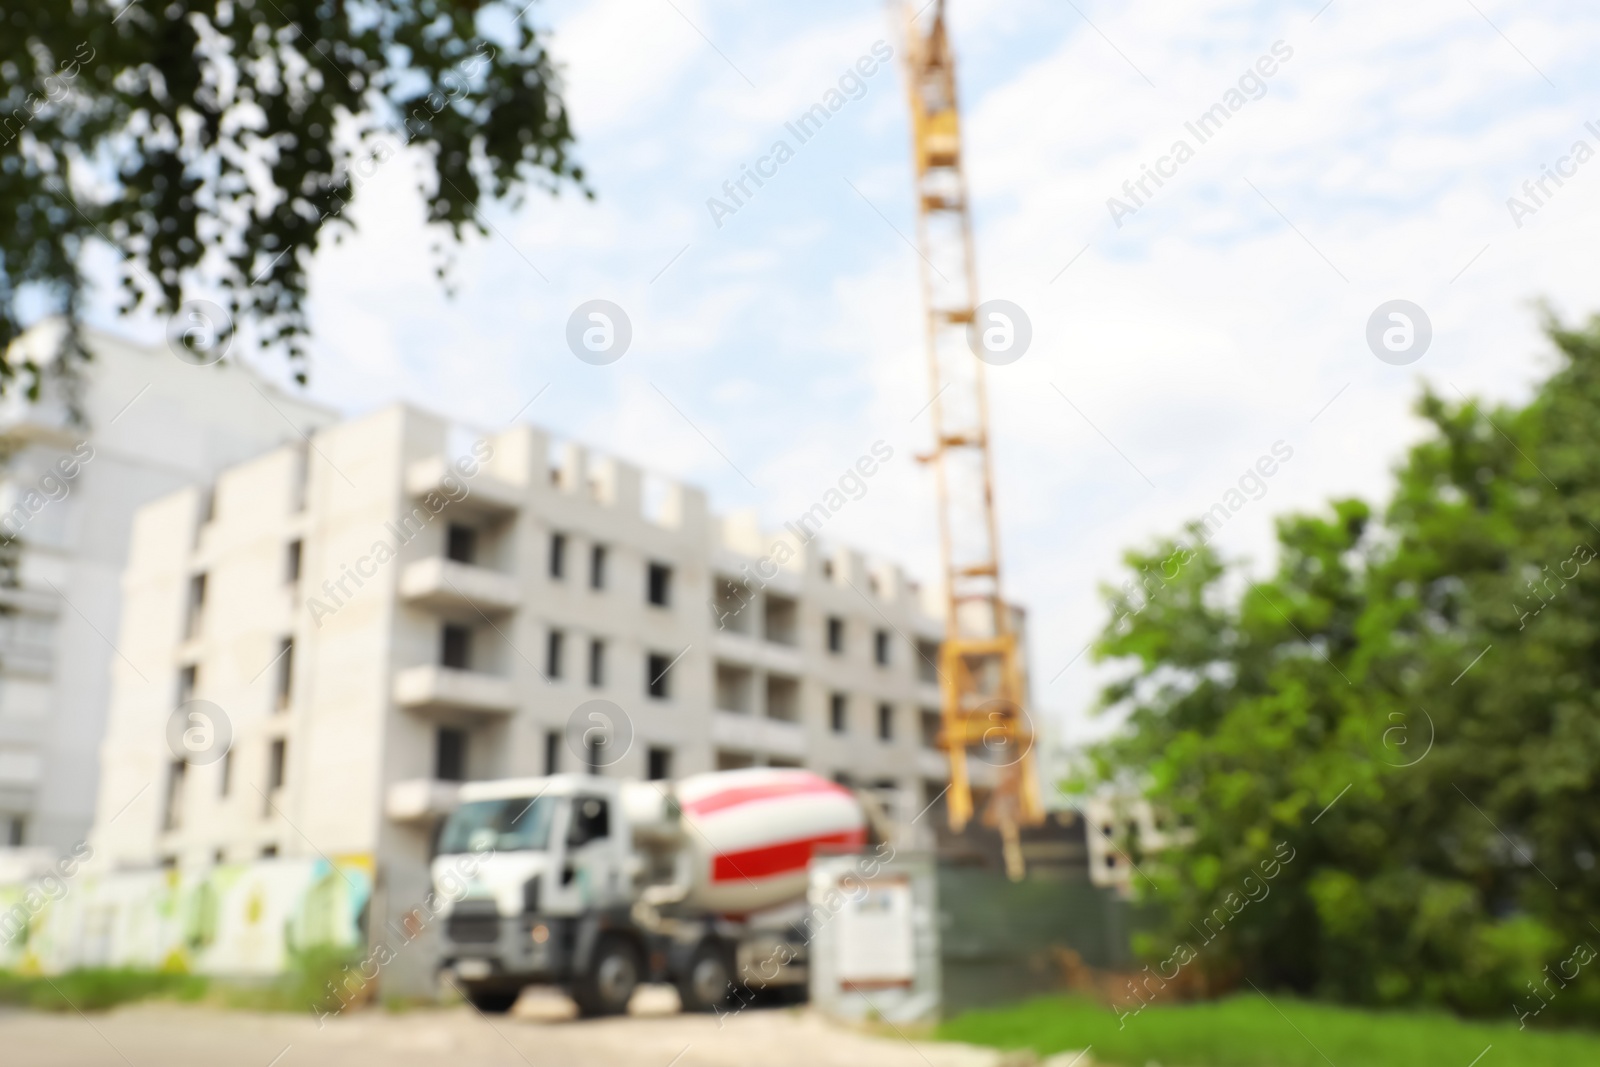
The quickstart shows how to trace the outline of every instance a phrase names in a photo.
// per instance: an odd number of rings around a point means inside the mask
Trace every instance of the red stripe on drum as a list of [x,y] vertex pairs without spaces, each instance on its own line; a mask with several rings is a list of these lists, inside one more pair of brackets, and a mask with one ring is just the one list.
[[686,813],[699,816],[752,802],[810,794],[834,794],[853,800],[852,794],[846,789],[825,779],[808,777],[723,789],[684,804],[683,809]]
[[712,883],[753,879],[797,872],[804,869],[816,848],[825,845],[859,847],[865,843],[865,828],[856,829],[716,855],[714,859],[711,878]]

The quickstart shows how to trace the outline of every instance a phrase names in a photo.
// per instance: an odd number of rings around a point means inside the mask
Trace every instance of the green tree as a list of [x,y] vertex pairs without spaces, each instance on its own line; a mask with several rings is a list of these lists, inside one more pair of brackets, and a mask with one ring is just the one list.
[[0,390],[22,381],[36,394],[40,368],[11,366],[5,354],[29,307],[65,313],[71,351],[84,355],[76,328],[84,293],[83,255],[97,241],[116,249],[124,310],[139,305],[167,315],[191,295],[220,293],[229,322],[253,323],[262,344],[281,346],[304,380],[306,269],[318,244],[352,228],[343,206],[369,171],[408,144],[417,149],[425,171],[419,190],[430,222],[452,240],[482,226],[476,211],[486,202],[583,179],[570,157],[572,135],[552,63],[519,0],[0,0],[0,216],[11,221],[0,233]]
[[[1095,778],[1136,785],[1194,834],[1188,846],[1140,858],[1143,892],[1165,904],[1169,922],[1148,948],[1165,960],[1181,942],[1216,986],[1252,982],[1360,1003],[1434,1003],[1474,1012],[1529,1011],[1529,1021],[1591,1017],[1600,1003],[1600,868],[1600,484],[1600,321],[1581,330],[1548,326],[1559,364],[1528,404],[1494,409],[1425,392],[1417,410],[1434,428],[1398,471],[1393,499],[1380,514],[1356,499],[1332,502],[1324,513],[1279,519],[1276,569],[1260,581],[1204,544],[1203,527],[1125,558],[1143,590],[1106,590],[1114,618],[1097,641],[1096,655],[1129,668],[1102,696],[1102,706],[1127,716],[1126,729],[1092,753]],[[1260,869],[1281,842],[1294,854],[1269,881]]]

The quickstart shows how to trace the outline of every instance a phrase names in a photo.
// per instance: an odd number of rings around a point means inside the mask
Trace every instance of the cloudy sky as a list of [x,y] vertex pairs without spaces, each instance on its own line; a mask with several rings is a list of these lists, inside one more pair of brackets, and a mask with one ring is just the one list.
[[[1096,731],[1087,713],[1103,670],[1076,656],[1106,618],[1096,586],[1116,574],[1119,555],[1205,511],[1280,440],[1294,455],[1225,529],[1224,549],[1268,565],[1272,516],[1346,493],[1382,498],[1402,450],[1421,430],[1409,410],[1425,380],[1444,393],[1519,398],[1549,366],[1534,301],[1574,318],[1600,308],[1593,263],[1600,239],[1600,161],[1571,156],[1578,140],[1600,151],[1600,101],[1594,64],[1600,12],[1579,2],[1135,0],[948,0],[960,72],[982,296],[1015,301],[1031,318],[1035,338],[1024,359],[990,373],[1008,589],[1032,611],[1036,699],[1070,739]],[[523,418],[709,489],[717,510],[755,509],[773,525],[805,509],[879,438],[897,455],[832,526],[839,540],[898,557],[928,577],[937,565],[931,485],[910,456],[927,445],[926,393],[905,102],[896,59],[730,217],[715,219],[706,202],[761,155],[877,41],[901,49],[889,8],[862,0],[767,6],[712,0],[558,0],[530,13],[551,30],[595,201],[569,195],[486,212],[494,232],[458,254],[453,300],[437,284],[406,158],[384,165],[353,204],[361,235],[320,256],[314,271],[312,395],[354,413],[404,398],[481,426],[499,426],[548,385]],[[595,367],[576,360],[563,340],[569,314],[587,299],[614,300],[632,320],[633,345],[619,363]],[[1430,349],[1408,367],[1380,362],[1364,340],[1369,315],[1394,298],[1416,302],[1433,324]],[[1182,139],[1195,150],[1134,212],[1114,220],[1107,202]],[[1185,129],[1267,56],[1274,74],[1245,84],[1246,102],[1204,145]],[[1568,175],[1535,205],[1520,188],[1560,164]],[[1511,195],[1537,209],[1513,220]]]

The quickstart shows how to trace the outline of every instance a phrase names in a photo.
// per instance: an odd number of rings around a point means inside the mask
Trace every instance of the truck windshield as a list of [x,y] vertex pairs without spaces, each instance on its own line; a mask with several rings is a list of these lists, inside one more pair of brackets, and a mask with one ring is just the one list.
[[494,851],[541,850],[547,848],[551,823],[558,801],[548,797],[518,797],[467,802],[448,818],[441,835],[439,849],[441,854]]

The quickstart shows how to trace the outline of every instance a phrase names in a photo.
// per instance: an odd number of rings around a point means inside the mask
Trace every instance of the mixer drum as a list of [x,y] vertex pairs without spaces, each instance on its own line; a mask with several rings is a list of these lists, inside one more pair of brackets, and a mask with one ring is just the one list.
[[756,768],[694,775],[679,782],[675,791],[685,825],[683,844],[689,855],[692,887],[686,902],[712,912],[735,915],[760,911],[801,897],[806,893],[808,860],[818,847],[857,849],[865,843],[866,816],[850,791],[811,772],[798,769]]

